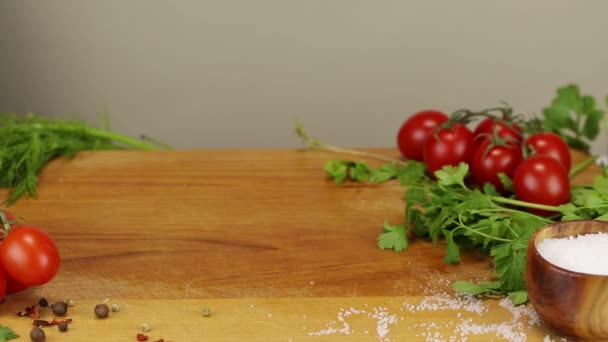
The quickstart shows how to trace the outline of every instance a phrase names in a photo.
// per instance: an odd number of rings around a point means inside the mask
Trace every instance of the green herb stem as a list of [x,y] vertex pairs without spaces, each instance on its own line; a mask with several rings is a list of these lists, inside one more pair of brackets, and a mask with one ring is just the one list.
[[309,148],[314,149],[322,150],[339,153],[369,158],[375,159],[388,162],[393,163],[404,166],[407,165],[407,162],[401,161],[390,157],[372,153],[370,153],[363,151],[355,150],[340,148],[339,147],[327,144],[320,143],[318,144],[308,146]]
[[512,242],[513,240],[506,239],[491,235],[483,233],[478,230],[474,229],[472,229],[462,222],[461,218],[459,217],[458,227],[452,230],[452,234],[458,229],[463,229],[471,232],[472,233],[492,240],[504,242]]
[[143,141],[151,142],[152,143],[156,146],[161,147],[165,149],[172,149],[174,148],[170,145],[166,143],[152,137],[142,134],[141,136],[140,134],[140,139]]
[[49,124],[40,124],[41,128],[46,128],[51,131],[62,132],[70,132],[78,130],[95,137],[109,139],[114,141],[119,142],[132,147],[143,150],[152,150],[159,149],[155,146],[141,140],[113,132],[105,130],[95,128],[91,127],[85,127],[73,128],[59,125]]
[[578,207],[574,210],[577,211],[578,211],[586,209],[593,209],[608,208],[608,204],[603,204],[599,205],[585,206]]
[[407,162],[382,155],[371,153],[364,151],[354,150],[341,148],[336,146],[324,143],[315,138],[309,136],[304,127],[302,123],[297,120],[295,122],[295,131],[296,135],[300,137],[303,143],[307,148],[332,152],[351,155],[362,157],[375,159],[383,161],[397,164],[403,166],[407,165]]
[[94,128],[86,128],[86,131],[91,134],[103,138],[107,138],[142,150],[153,150],[157,149],[157,147],[137,139],[126,136],[112,132],[98,129]]
[[573,178],[576,175],[584,170],[595,162],[598,157],[596,156],[592,156],[588,158],[577,164],[572,167],[569,173],[569,178]]
[[502,207],[500,208],[489,209],[475,210],[471,211],[472,214],[478,214],[486,212],[502,212],[506,213],[523,214],[540,220],[548,224],[555,223],[555,222],[551,220],[531,213],[524,211],[512,209]]
[[494,202],[507,204],[530,208],[543,210],[550,211],[559,212],[561,211],[560,207],[556,206],[545,205],[528,202],[501,197],[494,196],[489,198]]

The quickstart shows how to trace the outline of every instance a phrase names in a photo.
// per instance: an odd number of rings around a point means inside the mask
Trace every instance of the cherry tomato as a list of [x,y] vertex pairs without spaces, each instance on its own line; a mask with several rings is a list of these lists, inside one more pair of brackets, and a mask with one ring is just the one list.
[[401,153],[405,158],[418,161],[423,161],[422,151],[422,147],[425,141],[433,130],[438,126],[448,120],[448,116],[441,112],[433,110],[425,110],[417,113],[408,118],[401,126],[397,136],[397,141],[398,147]]
[[534,150],[537,155],[547,155],[557,160],[562,164],[566,171],[569,171],[571,166],[571,158],[569,148],[565,140],[555,133],[549,132],[544,132],[531,135],[525,142],[526,146]]
[[447,165],[455,166],[462,162],[469,163],[474,151],[474,137],[472,132],[465,125],[458,123],[454,123],[451,127],[447,128],[436,129],[428,138],[423,146],[423,159],[428,171],[433,175],[438,170]]
[[506,144],[506,146],[498,145],[492,146],[490,140],[487,140],[476,148],[471,161],[471,173],[477,185],[481,188],[487,182],[493,184],[498,192],[505,193],[505,190],[498,176],[499,173],[503,173],[512,179],[516,168],[522,160],[522,153],[520,144]]
[[28,288],[28,286],[24,285],[18,283],[9,276],[4,269],[2,263],[0,263],[0,273],[3,273],[5,277],[6,283],[6,284],[5,294],[10,294],[14,293],[19,292]]
[[8,294],[16,293],[24,290],[28,288],[28,286],[18,283],[7,275],[6,276],[6,288],[5,293]]
[[[522,161],[515,171],[513,179],[514,187],[516,196],[521,200],[534,203],[557,206],[568,202],[570,198],[570,187],[568,174],[558,160],[546,155],[535,155]],[[551,212],[531,209],[533,212],[544,215],[551,214]]]
[[34,227],[28,226],[21,226],[12,229],[8,235],[0,245],[0,260],[8,276],[20,284],[27,286],[41,285],[46,283],[52,279],[58,271],[60,263],[60,257],[55,243],[47,233]]
[[1,266],[0,269],[0,302],[3,299],[5,294],[7,282],[6,279],[6,275],[3,270]]
[[499,137],[513,143],[521,143],[523,131],[520,126],[514,123],[510,124],[490,118],[486,118],[478,124],[474,132],[476,145],[479,145],[491,139],[495,134]]

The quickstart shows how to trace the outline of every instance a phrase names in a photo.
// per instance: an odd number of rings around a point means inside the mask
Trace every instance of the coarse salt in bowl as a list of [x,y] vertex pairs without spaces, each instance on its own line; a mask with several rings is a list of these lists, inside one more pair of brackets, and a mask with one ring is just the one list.
[[608,339],[608,221],[582,220],[561,222],[543,227],[532,236],[528,244],[526,272],[526,283],[531,304],[545,324],[564,335],[578,339]]

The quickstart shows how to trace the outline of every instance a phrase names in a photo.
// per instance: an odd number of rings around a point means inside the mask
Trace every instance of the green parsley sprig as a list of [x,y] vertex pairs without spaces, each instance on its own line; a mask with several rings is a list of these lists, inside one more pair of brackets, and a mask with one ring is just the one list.
[[[559,221],[587,219],[608,220],[608,171],[597,177],[592,185],[573,186],[572,202],[559,206],[551,206],[527,202],[500,195],[492,184],[487,184],[481,189],[468,188],[465,181],[469,173],[469,165],[462,163],[456,167],[447,166],[436,173],[437,180],[433,181],[425,173],[423,163],[410,161],[406,166],[384,165],[376,169],[367,168],[369,176],[386,169],[391,170],[390,178],[398,179],[406,188],[404,196],[406,204],[405,223],[394,225],[385,222],[382,233],[378,236],[377,244],[380,249],[392,249],[398,252],[405,250],[409,246],[408,231],[415,236],[436,242],[442,239],[446,242],[445,262],[453,264],[460,262],[460,249],[476,248],[493,259],[496,280],[477,283],[462,281],[454,283],[455,290],[476,294],[509,296],[516,305],[527,301],[524,273],[528,239],[537,229],[545,225]],[[342,161],[326,161],[326,166],[335,163],[348,166],[346,170],[357,170],[356,165],[368,165],[363,162]],[[555,212],[551,217],[538,216],[527,211],[532,208]],[[372,177],[353,177],[354,181],[375,181]],[[509,178],[502,174],[501,178],[506,188],[510,186]],[[328,173],[335,181],[336,174]]]
[[585,151],[589,151],[591,142],[597,137],[600,131],[600,124],[605,114],[604,110],[597,107],[594,97],[587,95],[582,95],[578,86],[573,84],[558,88],[557,93],[550,106],[543,110],[544,121],[536,123],[541,125],[543,130],[555,132],[564,138],[570,147]]

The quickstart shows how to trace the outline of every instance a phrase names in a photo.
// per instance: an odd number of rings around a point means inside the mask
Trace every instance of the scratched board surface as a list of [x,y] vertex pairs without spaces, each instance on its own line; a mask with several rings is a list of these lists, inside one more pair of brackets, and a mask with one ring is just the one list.
[[[428,294],[428,289],[449,290],[450,281],[465,279],[485,279],[491,275],[491,262],[477,254],[465,254],[461,265],[447,265],[443,262],[444,248],[443,244],[414,240],[407,251],[402,253],[378,250],[375,242],[385,220],[395,224],[404,220],[403,188],[394,182],[381,185],[363,184],[336,185],[324,177],[323,161],[338,156],[330,153],[292,150],[189,150],[184,151],[134,152],[123,151],[84,153],[72,160],[57,159],[41,173],[38,198],[20,200],[10,210],[31,224],[44,228],[53,236],[61,252],[62,264],[60,272],[50,284],[10,297],[0,314],[4,315],[42,296],[53,298],[71,298],[90,304],[107,298],[143,308],[157,308],[154,303],[163,301],[173,315],[177,312],[175,305],[184,306],[190,300],[194,303],[206,300],[244,304],[277,298],[281,312],[293,306],[307,306],[307,299],[325,297],[330,304],[347,297],[362,305],[358,298],[419,298]],[[589,181],[598,171],[592,168],[578,176],[577,182]],[[315,302],[316,311],[332,310],[320,306],[322,302]],[[375,151],[395,156],[395,150]],[[575,162],[585,157],[575,153]],[[84,318],[93,318],[89,309]]]

